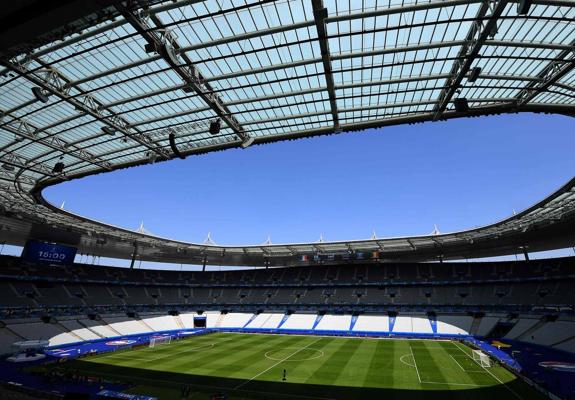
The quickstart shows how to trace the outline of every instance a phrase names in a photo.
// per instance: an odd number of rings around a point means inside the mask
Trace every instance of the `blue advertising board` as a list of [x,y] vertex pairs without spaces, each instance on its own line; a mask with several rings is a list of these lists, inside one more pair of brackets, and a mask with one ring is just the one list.
[[108,390],[103,390],[97,393],[98,399],[112,399],[135,400],[157,400],[157,398],[148,396],[131,394],[114,391]]
[[67,246],[60,244],[48,243],[36,240],[28,240],[23,250],[21,257],[23,261],[27,262],[66,265],[73,264],[77,250],[75,247]]

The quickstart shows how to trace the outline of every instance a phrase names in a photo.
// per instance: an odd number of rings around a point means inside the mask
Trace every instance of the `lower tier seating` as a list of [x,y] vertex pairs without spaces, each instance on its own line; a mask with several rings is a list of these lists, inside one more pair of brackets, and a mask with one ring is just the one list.
[[[306,312],[285,313],[277,312],[263,312],[259,313],[206,311],[202,314],[206,319],[207,328],[236,329],[266,329],[314,331],[318,333],[339,332],[397,334],[421,334],[466,335],[475,334],[481,336],[488,336],[497,331],[498,324],[504,324],[510,328],[502,338],[543,345],[570,352],[575,352],[575,318],[563,317],[555,320],[541,315],[494,315],[428,314],[405,313],[397,314],[363,314],[356,316],[348,314],[329,314]],[[132,334],[167,331],[193,328],[197,313],[183,313],[179,315],[151,314],[128,317],[115,314],[100,316],[53,317],[44,321],[33,320],[8,320],[0,322],[0,354],[11,353],[13,342],[40,339],[49,340],[51,346],[90,340],[124,336]]]

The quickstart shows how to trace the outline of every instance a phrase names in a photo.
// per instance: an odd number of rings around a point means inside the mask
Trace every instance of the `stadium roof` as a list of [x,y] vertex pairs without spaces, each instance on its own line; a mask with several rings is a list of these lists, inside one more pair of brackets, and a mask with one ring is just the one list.
[[[0,45],[0,173],[0,193],[3,212],[0,239],[20,245],[29,235],[75,242],[83,253],[129,258],[136,242],[140,258],[154,260],[231,264],[294,263],[295,258],[311,253],[364,252],[380,251],[391,259],[429,259],[512,253],[519,247],[543,249],[572,245],[575,216],[575,182],[571,182],[537,206],[497,224],[456,234],[329,243],[230,247],[176,242],[116,228],[67,213],[46,203],[40,191],[47,186],[93,174],[212,151],[383,126],[503,113],[542,112],[575,116],[575,4],[572,0],[494,1],[471,0],[383,1],[288,0],[268,1],[68,1],[60,8],[46,9],[33,0],[7,8]],[[537,238],[528,235],[539,228]]]

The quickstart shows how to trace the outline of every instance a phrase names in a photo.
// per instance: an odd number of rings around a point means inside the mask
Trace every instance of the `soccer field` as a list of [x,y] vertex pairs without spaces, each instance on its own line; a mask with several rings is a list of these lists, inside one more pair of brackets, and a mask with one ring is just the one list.
[[[222,333],[213,333],[153,347],[103,354],[54,365],[54,368],[64,368],[88,374],[111,378],[135,385],[129,392],[153,395],[166,399],[180,399],[182,384],[192,385],[192,399],[207,399],[212,393],[226,392],[230,399],[380,399],[496,399],[543,399],[541,395],[501,366],[483,368],[471,359],[471,349],[458,342],[450,341],[373,339],[307,336]],[[284,368],[286,372],[286,381],[282,381]]]

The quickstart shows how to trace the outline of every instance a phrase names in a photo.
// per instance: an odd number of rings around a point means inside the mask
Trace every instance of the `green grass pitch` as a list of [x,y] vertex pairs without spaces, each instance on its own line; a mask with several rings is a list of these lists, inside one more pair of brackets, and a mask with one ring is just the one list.
[[[408,340],[224,333],[213,333],[153,347],[104,354],[52,365],[55,368],[63,368],[94,376],[99,376],[135,385],[129,392],[156,396],[162,399],[181,399],[181,385],[186,384],[192,387],[191,399],[209,399],[213,393],[226,392],[230,399],[461,399],[469,400],[520,399],[544,399],[540,394],[502,367],[483,368],[471,359],[471,349],[456,341]],[[282,381],[285,368],[287,381]]]

